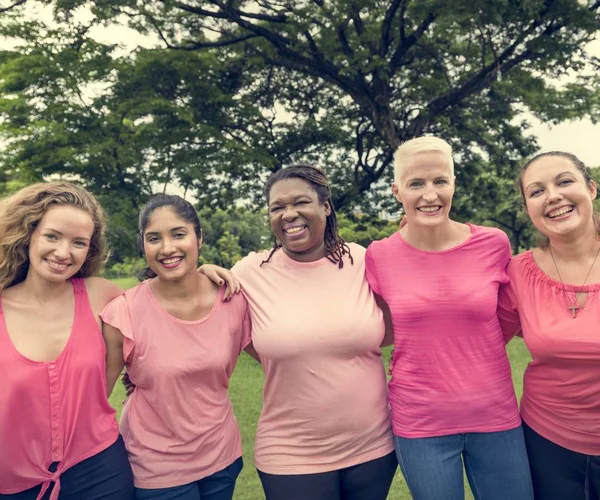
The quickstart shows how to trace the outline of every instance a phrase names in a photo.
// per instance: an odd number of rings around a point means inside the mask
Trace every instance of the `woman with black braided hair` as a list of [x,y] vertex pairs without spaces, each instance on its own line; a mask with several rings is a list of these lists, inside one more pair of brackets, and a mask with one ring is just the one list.
[[[269,178],[266,187],[270,224],[277,242],[270,251],[252,253],[235,265],[232,271],[241,284],[248,299],[253,323],[252,338],[265,372],[263,407],[258,425],[255,446],[255,462],[268,500],[384,500],[387,496],[397,465],[394,453],[386,395],[386,381],[380,351],[385,332],[384,318],[365,279],[365,249],[353,243],[345,243],[338,233],[335,213],[327,178],[318,168],[301,165],[282,169]],[[200,270],[216,281],[229,276],[214,266],[204,266]]]

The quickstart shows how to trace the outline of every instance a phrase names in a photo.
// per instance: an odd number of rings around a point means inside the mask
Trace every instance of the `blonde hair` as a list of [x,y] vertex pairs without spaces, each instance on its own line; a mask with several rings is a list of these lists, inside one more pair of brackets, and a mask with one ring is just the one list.
[[440,138],[432,136],[422,136],[405,142],[399,146],[394,155],[394,178],[396,183],[400,182],[402,173],[407,162],[410,157],[415,154],[425,152],[439,152],[443,154],[447,157],[449,166],[451,170],[452,175],[454,175],[454,163],[452,157],[452,149],[449,143]]
[[75,276],[82,277],[93,276],[101,270],[107,259],[106,240],[106,217],[102,208],[96,199],[85,188],[66,182],[43,182],[30,185],[5,198],[0,201],[0,291],[23,281],[27,275],[29,267],[29,246],[33,232],[49,208],[56,205],[72,206],[85,211],[91,216],[94,224],[94,230],[91,237],[88,255],[83,265]]

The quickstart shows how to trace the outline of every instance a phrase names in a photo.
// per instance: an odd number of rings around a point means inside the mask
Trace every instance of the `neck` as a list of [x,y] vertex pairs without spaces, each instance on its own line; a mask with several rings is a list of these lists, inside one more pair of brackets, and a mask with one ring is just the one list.
[[195,295],[202,286],[204,276],[195,271],[190,271],[181,280],[163,280],[158,277],[152,281],[152,285],[154,292],[158,295],[165,298],[178,300],[180,299],[185,300]]
[[435,251],[442,249],[454,236],[454,223],[448,218],[442,223],[432,227],[413,224],[408,223],[405,227],[400,230],[402,236],[406,242],[413,246],[422,250]]
[[572,261],[585,260],[596,255],[600,246],[600,242],[594,225],[592,223],[592,227],[584,232],[583,231],[578,235],[570,235],[562,237],[554,237],[550,239],[550,247],[555,258],[564,261]]
[[30,272],[29,272],[21,285],[21,290],[28,296],[29,300],[39,304],[50,302],[57,299],[62,300],[63,294],[71,292],[72,286],[69,280],[57,282],[48,281]]

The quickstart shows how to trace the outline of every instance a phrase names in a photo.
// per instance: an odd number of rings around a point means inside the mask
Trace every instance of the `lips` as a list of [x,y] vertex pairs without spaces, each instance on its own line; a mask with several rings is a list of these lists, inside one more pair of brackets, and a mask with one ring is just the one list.
[[425,206],[417,207],[417,210],[422,213],[430,215],[432,214],[436,214],[438,212],[442,209],[442,206],[438,205],[433,205],[429,206]]
[[307,227],[306,225],[295,225],[293,226],[286,226],[283,228],[283,232],[288,235],[293,236],[293,235],[297,235],[304,231]]
[[52,260],[46,259],[45,260],[51,269],[58,271],[64,271],[69,268],[71,264],[67,262],[60,262]]
[[565,215],[570,213],[574,210],[574,206],[570,205],[568,206],[564,206],[553,210],[547,213],[546,216],[547,217],[551,219],[559,218]]
[[176,267],[183,261],[183,257],[181,256],[177,256],[179,257],[171,257],[163,259],[160,259],[159,261],[163,267],[168,268],[172,268]]

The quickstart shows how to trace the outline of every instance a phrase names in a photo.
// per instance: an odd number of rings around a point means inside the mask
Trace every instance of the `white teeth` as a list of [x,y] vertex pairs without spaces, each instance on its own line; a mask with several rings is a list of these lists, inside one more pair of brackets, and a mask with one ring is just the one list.
[[293,227],[295,228],[290,228],[285,230],[286,233],[289,234],[295,234],[300,232],[305,229],[303,228],[305,227]]
[[419,207],[418,210],[424,212],[433,212],[437,211],[440,207]]
[[161,262],[164,264],[172,264],[181,260],[181,257],[175,257],[177,258],[163,259]]
[[572,211],[574,207],[564,207],[562,208],[557,210],[549,213],[547,217],[554,218],[563,215]]
[[60,264],[55,262],[49,261],[47,261],[48,265],[53,268],[59,270],[63,270],[67,268],[68,266],[68,264]]

